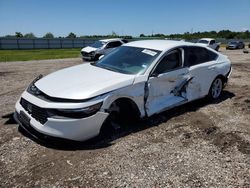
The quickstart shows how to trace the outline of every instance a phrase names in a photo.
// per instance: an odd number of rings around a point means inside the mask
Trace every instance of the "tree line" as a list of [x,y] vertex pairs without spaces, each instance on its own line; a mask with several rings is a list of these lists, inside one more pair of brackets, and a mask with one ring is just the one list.
[[164,38],[168,38],[172,39],[174,38],[190,40],[194,39],[205,38],[214,38],[235,39],[250,39],[250,32],[247,30],[243,32],[238,32],[227,30],[222,30],[217,32],[215,31],[196,32],[192,33],[186,32],[182,34],[169,34],[171,35],[159,34],[147,35],[141,34],[140,37],[149,37]]
[[[209,38],[213,38],[236,39],[250,39],[250,32],[247,30],[243,32],[239,32],[227,30],[223,30],[219,31],[214,31],[194,32],[195,33],[186,32],[182,34],[171,34],[167,35],[165,34],[154,34],[150,35],[140,34],[139,38],[156,38],[183,39],[190,40],[194,39],[205,38],[205,37]],[[75,33],[71,32],[65,37],[55,37],[52,32],[48,32],[41,38],[49,38],[47,39],[56,38],[106,38],[111,38],[116,37],[128,39],[130,39],[135,38],[129,35],[122,36],[117,34],[113,32],[109,35],[87,35],[77,36]],[[33,33],[29,33],[23,34],[20,32],[15,32],[15,35],[7,35],[4,37],[9,38],[37,38]]]
[[[3,37],[8,38],[39,38],[37,37],[36,37],[34,33],[31,32],[31,33],[22,34],[21,32],[15,32],[15,35],[7,35]],[[45,34],[42,38],[46,38],[50,39],[53,38],[57,38],[52,34],[54,33],[49,32]],[[70,32],[65,38],[75,38],[77,37],[76,34],[75,34],[72,32]],[[63,38],[65,37],[57,37],[59,38]]]
[[[109,35],[86,35],[78,36],[75,33],[71,32],[65,37],[60,37],[62,36],[56,37],[52,34],[54,33],[48,32],[42,38],[52,39],[55,38],[86,38],[112,38],[117,37],[122,38],[131,39],[134,37],[127,35],[122,35],[124,36],[118,35],[114,32],[113,32]],[[31,33],[22,34],[21,32],[15,32],[15,35],[7,35],[3,37],[8,38],[37,38],[34,33],[31,32]]]

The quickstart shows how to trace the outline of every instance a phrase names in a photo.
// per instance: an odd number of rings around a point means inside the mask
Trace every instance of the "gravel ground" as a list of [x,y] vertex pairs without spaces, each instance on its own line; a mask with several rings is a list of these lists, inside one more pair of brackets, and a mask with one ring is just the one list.
[[250,54],[243,54],[242,50],[228,51],[222,50],[222,53],[228,55],[233,64],[233,72],[229,83],[220,99],[214,103],[210,103],[205,100],[199,100],[191,103],[165,112],[133,125],[128,125],[117,130],[110,137],[103,140],[95,140],[80,144],[64,143],[55,145],[43,144],[18,131],[18,127],[11,117],[13,113],[15,102],[32,79],[40,74],[46,74],[62,68],[82,63],[80,59],[47,60],[39,61],[20,62],[0,63],[0,106],[0,187],[69,187],[190,187],[250,187],[250,74]]

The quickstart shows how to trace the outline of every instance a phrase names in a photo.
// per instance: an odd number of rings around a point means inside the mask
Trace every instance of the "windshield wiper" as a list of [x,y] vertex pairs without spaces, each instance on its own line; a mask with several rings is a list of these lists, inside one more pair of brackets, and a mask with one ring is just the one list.
[[118,72],[113,69],[107,66],[101,65],[101,66],[97,64],[95,62],[91,65],[95,66],[109,70],[114,72]]

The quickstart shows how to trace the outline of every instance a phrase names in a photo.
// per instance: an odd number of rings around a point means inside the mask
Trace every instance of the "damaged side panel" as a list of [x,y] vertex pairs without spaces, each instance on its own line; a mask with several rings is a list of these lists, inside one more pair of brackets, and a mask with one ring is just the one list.
[[106,95],[105,98],[103,106],[103,108],[107,110],[115,100],[123,98],[131,99],[137,106],[140,112],[140,114],[141,118],[145,116],[144,105],[144,92],[145,82],[140,82],[130,86],[119,89],[111,92]]
[[192,79],[189,75],[188,70],[187,68],[183,68],[173,71],[160,75],[157,77],[153,77],[149,78],[147,87],[144,87],[149,90],[146,93],[148,92],[148,96],[145,103],[145,109],[148,115],[149,116],[167,109],[187,101],[187,93],[186,95],[187,90],[187,86]]

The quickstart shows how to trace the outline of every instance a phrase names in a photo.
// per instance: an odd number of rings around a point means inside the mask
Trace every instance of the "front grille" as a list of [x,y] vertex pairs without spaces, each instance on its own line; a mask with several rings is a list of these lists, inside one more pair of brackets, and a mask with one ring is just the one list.
[[86,57],[90,56],[90,54],[82,51],[81,53],[83,57],[84,56]]
[[31,116],[42,124],[45,124],[47,121],[48,115],[47,110],[39,107],[33,104],[22,98],[21,97],[20,103],[22,106]]

